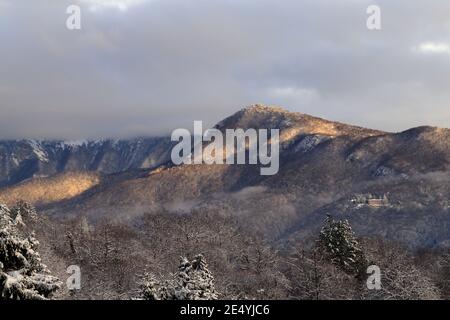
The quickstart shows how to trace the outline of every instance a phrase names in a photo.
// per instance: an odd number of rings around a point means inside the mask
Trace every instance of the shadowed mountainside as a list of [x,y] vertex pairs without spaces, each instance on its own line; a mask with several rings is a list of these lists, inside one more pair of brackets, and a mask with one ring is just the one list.
[[170,138],[139,138],[127,140],[101,140],[89,141],[85,140],[73,141],[42,141],[32,140],[0,141],[0,186],[8,186],[37,177],[46,177],[69,171],[92,171],[107,174],[142,168],[152,168],[166,162],[170,159]]

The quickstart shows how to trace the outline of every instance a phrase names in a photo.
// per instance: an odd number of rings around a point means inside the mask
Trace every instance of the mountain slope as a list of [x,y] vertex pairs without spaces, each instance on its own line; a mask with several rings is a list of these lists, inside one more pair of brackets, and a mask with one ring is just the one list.
[[[47,213],[55,215],[86,215],[94,220],[103,217],[112,219],[129,220],[146,212],[172,212],[181,213],[213,211],[225,215],[233,215],[249,228],[257,230],[272,240],[284,241],[304,238],[319,226],[327,213],[348,218],[359,233],[380,235],[397,240],[407,241],[410,246],[433,245],[448,245],[450,238],[450,193],[450,129],[427,127],[414,128],[400,133],[388,133],[334,122],[298,113],[292,113],[279,108],[254,106],[242,110],[219,123],[216,127],[222,130],[229,128],[281,128],[280,172],[273,176],[260,176],[259,166],[245,165],[193,165],[169,166],[119,173],[103,177],[100,183],[72,198],[66,198],[53,202],[49,201],[42,207]],[[382,195],[387,197],[386,203],[380,203]]]
[[101,178],[99,174],[94,172],[68,172],[45,178],[37,178],[9,187],[2,189],[0,196],[0,202],[10,206],[19,200],[25,199],[28,202],[32,203],[36,206],[40,206],[75,197],[99,184]]
[[170,148],[171,143],[169,138],[139,138],[130,140],[62,141],[38,141],[34,140],[0,141],[0,186],[9,186],[34,177],[45,177],[64,172],[73,171],[94,171],[109,174],[133,169],[154,167],[168,161],[170,154],[167,153]]

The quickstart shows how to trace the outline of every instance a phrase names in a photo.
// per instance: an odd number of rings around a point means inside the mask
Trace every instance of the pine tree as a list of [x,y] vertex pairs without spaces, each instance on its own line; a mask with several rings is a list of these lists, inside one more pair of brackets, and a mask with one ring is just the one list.
[[148,273],[144,275],[143,280],[140,286],[140,298],[146,300],[214,300],[218,298],[217,294],[214,287],[214,278],[207,266],[205,258],[200,254],[195,257],[193,261],[189,261],[186,257],[182,257],[178,271],[172,278],[168,280],[158,281],[154,275]]
[[157,279],[153,274],[149,273],[145,273],[142,278],[142,280],[140,284],[140,298],[143,300],[162,300],[162,288],[159,281]]
[[58,289],[61,285],[58,279],[50,275],[48,269],[42,262],[39,253],[36,251],[39,243],[35,238],[33,234],[26,236],[22,235],[17,227],[18,215],[23,216],[31,216],[34,212],[16,211],[9,210],[5,205],[0,205],[0,300],[7,300],[11,299],[16,300],[43,299],[50,297],[52,293]]
[[176,280],[177,284],[175,294],[177,300],[208,300],[217,299],[217,294],[215,293],[214,282],[214,278],[208,268],[205,258],[201,254],[196,256],[192,262],[189,262],[186,258],[182,258]]
[[334,264],[348,274],[353,275],[359,278],[364,276],[368,264],[364,253],[348,221],[344,220],[335,221],[330,215],[328,215],[319,237],[319,248],[324,251]]
[[10,210],[10,215],[13,220],[18,224],[20,225],[30,221],[36,221],[37,219],[37,213],[35,208],[29,203],[22,200],[19,200]]

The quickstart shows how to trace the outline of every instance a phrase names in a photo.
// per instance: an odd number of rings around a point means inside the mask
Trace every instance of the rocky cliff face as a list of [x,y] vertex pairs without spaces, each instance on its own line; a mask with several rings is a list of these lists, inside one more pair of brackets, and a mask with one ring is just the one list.
[[140,138],[129,140],[66,141],[41,141],[31,140],[9,141],[0,141],[0,186],[9,186],[31,178],[51,176],[55,174],[70,171],[94,171],[106,174],[141,168],[150,168],[155,167],[167,161],[170,155],[168,151],[171,139],[165,138]]

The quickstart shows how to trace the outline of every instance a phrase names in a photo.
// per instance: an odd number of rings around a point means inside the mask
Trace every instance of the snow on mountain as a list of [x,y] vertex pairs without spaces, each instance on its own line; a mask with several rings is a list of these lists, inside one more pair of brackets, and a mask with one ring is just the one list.
[[0,141],[0,186],[7,186],[35,177],[50,176],[57,173],[72,171],[94,171],[102,173],[114,173],[129,170],[152,167],[168,161],[170,156],[170,147],[171,142],[169,138],[136,138],[138,139],[120,140],[105,139],[91,140],[28,140]]
[[33,140],[27,140],[32,149],[32,151],[38,158],[41,162],[47,162],[49,161],[48,156],[46,152],[39,141]]

